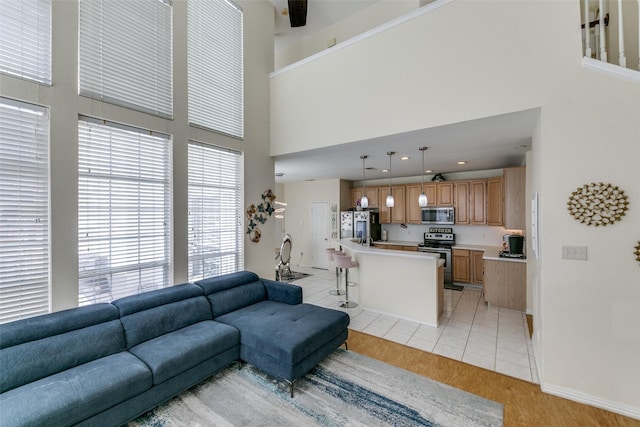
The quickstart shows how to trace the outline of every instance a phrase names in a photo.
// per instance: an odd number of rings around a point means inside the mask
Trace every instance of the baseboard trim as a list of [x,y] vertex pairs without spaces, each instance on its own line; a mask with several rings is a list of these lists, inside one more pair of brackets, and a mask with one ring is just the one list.
[[640,420],[640,407],[636,407],[628,405],[622,404],[597,397],[571,389],[551,384],[541,384],[541,390],[546,393],[564,398],[619,414]]

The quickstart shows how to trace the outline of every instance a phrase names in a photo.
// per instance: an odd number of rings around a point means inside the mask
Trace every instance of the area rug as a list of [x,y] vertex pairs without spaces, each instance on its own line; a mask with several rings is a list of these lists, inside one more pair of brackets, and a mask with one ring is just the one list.
[[293,271],[289,274],[284,274],[282,275],[280,280],[284,282],[289,282],[301,279],[312,275],[310,274],[299,272],[293,272]]
[[503,426],[503,408],[500,404],[361,355],[340,349],[332,354],[316,368],[296,382],[294,398],[290,397],[287,385],[267,375],[250,365],[237,363],[130,423],[129,427],[220,426],[453,426]]

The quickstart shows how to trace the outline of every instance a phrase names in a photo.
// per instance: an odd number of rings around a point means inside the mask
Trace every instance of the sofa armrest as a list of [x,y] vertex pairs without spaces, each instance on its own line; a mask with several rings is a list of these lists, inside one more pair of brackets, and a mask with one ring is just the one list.
[[269,300],[293,305],[302,303],[302,288],[299,286],[281,282],[274,281],[266,279],[261,279],[267,291],[267,299]]

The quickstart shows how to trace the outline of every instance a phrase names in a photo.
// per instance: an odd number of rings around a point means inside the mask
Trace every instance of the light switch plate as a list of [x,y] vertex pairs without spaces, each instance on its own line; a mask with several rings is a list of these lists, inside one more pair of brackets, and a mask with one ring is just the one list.
[[587,260],[587,246],[562,246],[562,259],[586,260]]

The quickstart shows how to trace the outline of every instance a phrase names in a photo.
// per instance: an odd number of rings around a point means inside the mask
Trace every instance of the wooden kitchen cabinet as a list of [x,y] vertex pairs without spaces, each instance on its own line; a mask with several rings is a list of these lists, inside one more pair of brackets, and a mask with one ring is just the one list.
[[386,244],[375,243],[372,245],[376,248],[383,249],[388,249],[390,245]]
[[455,222],[457,224],[470,224],[469,215],[469,181],[460,181],[458,182],[454,182],[454,200]]
[[504,186],[504,227],[507,229],[525,230],[526,226],[526,171],[525,167],[505,168],[503,172]]
[[424,190],[426,197],[427,195],[428,202],[427,207],[436,207],[437,205],[437,184],[435,183],[425,183],[424,186]]
[[452,271],[452,279],[454,282],[467,283],[482,285],[484,278],[484,262],[483,258],[484,252],[482,251],[462,249],[453,249],[452,254],[452,260],[453,264]]
[[482,285],[484,280],[484,261],[483,257],[484,255],[484,251],[477,251],[473,250],[475,251],[471,251],[471,267],[473,274],[472,273],[471,283],[479,285]]
[[389,192],[389,187],[378,187],[379,213],[380,223],[405,223],[406,219],[405,214],[405,185],[401,186],[391,186],[391,192],[394,197],[394,207],[389,209],[386,205],[386,198]]
[[[378,198],[379,194],[378,187],[365,187],[365,193],[368,199],[369,203],[368,208],[379,207]],[[357,200],[361,199],[362,193],[362,187],[352,187],[350,190],[350,207],[355,208],[357,205]]]
[[487,224],[491,226],[504,226],[504,221],[503,217],[504,211],[504,197],[503,180],[502,177],[487,179]]
[[479,225],[487,224],[486,211],[487,213],[486,200],[486,194],[487,180],[473,180],[469,182],[469,220],[470,224]]
[[405,207],[405,185],[401,186],[392,186],[392,193],[394,197],[394,206],[391,210],[391,223],[395,223],[400,224],[406,222]]
[[455,282],[470,283],[471,277],[471,255],[470,250],[460,249],[453,249],[452,254],[452,280]]
[[406,185],[405,190],[406,199],[405,206],[406,224],[421,224],[421,208],[418,204],[418,199],[422,189],[421,184],[412,184],[410,185]]
[[418,247],[416,246],[410,245],[412,246],[403,245],[402,248],[403,251],[407,251],[416,252],[418,251]]
[[522,311],[526,311],[526,263],[522,262],[489,260],[484,260],[484,268],[485,272],[484,289],[485,300],[492,306],[500,307]]
[[440,182],[436,184],[436,200],[437,206],[454,206],[454,182]]

